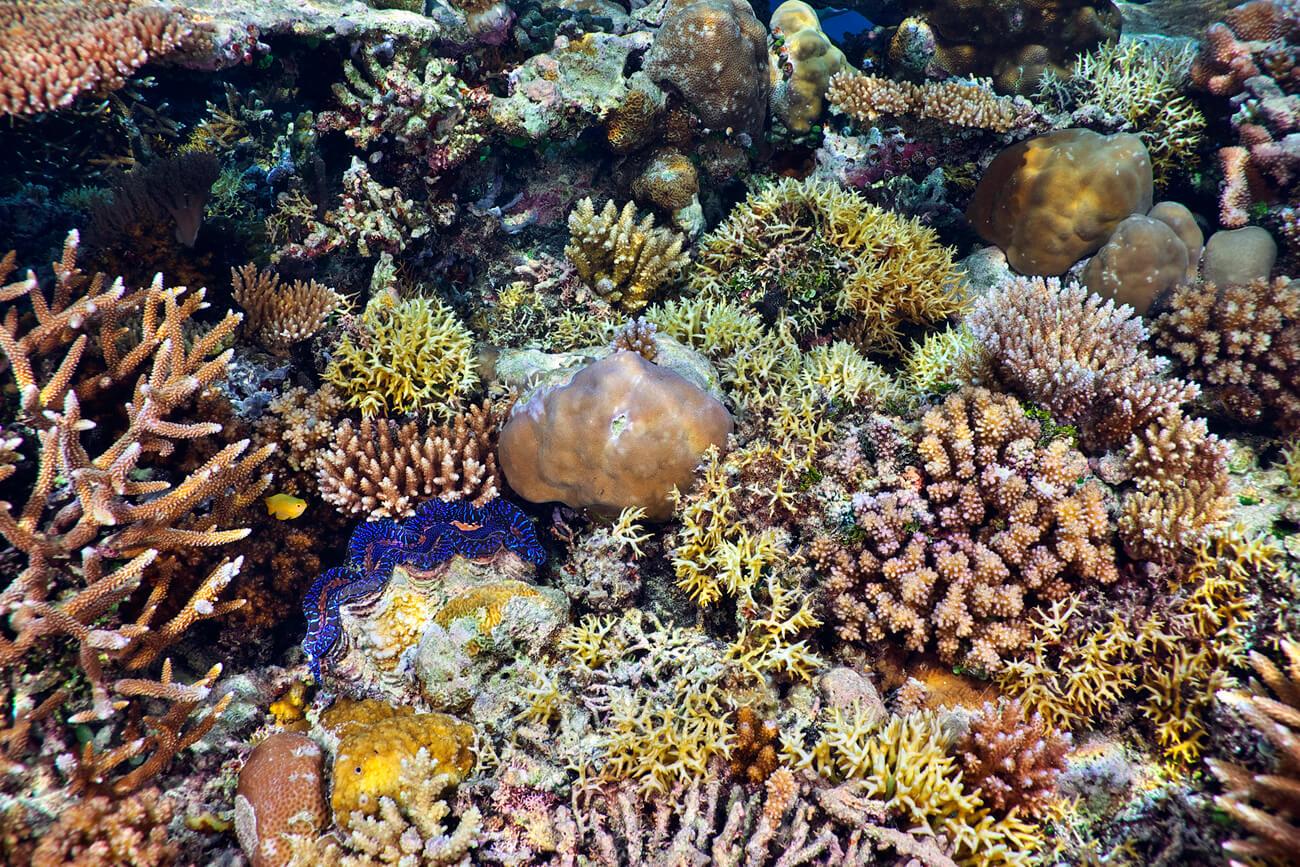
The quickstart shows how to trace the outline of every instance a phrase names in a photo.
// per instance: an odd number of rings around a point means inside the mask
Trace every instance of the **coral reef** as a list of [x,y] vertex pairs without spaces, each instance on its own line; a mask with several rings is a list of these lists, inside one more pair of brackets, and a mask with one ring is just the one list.
[[61,865],[77,865],[81,867],[163,867],[176,863],[180,853],[178,845],[169,839],[168,826],[175,814],[174,804],[156,788],[142,790],[119,800],[101,795],[86,799],[59,816],[57,821],[42,837],[31,858],[32,867],[57,867]]
[[1011,701],[998,708],[987,702],[972,720],[969,732],[956,747],[962,757],[963,781],[978,790],[982,798],[994,810],[1001,813],[1016,809],[1023,815],[1038,815],[1055,799],[1057,778],[1065,767],[1065,756],[1071,745],[1070,734],[1063,735],[1051,728],[1036,713],[1026,720],[1018,703]]
[[944,125],[1003,133],[1010,131],[1023,117],[1022,104],[1010,98],[997,96],[988,85],[955,81],[929,82],[919,85],[909,82],[853,73],[839,73],[832,78],[826,96],[832,106],[864,126],[874,124],[883,117],[894,119],[913,118],[934,121]]
[[136,222],[145,219],[169,219],[173,222],[176,240],[188,248],[195,245],[203,219],[204,208],[220,169],[219,160],[210,151],[185,151],[177,156],[156,160],[138,167],[121,177],[114,186],[110,197],[93,208],[86,240],[91,246],[102,248],[132,236]]
[[655,227],[653,214],[637,222],[634,202],[627,202],[620,211],[610,199],[598,213],[591,199],[580,200],[567,219],[571,238],[564,252],[574,266],[580,279],[600,295],[630,311],[640,310],[665,284],[675,281],[689,259],[683,251],[684,237],[665,228]]

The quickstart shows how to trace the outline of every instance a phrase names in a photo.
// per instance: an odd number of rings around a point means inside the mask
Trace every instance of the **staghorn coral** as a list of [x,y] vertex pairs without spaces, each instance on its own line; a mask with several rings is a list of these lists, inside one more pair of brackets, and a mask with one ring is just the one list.
[[585,197],[568,216],[570,239],[564,252],[574,266],[580,279],[600,295],[630,311],[640,310],[662,287],[676,279],[690,258],[682,251],[685,237],[668,229],[655,227],[652,214],[635,223],[636,207],[630,200],[620,211],[610,199],[598,214],[591,199]]
[[826,95],[833,107],[862,125],[874,125],[884,117],[892,120],[915,119],[934,121],[947,126],[1003,133],[1010,132],[1027,114],[1027,105],[1010,98],[996,95],[989,83],[953,81],[914,83],[851,72],[841,72],[832,77]]
[[1152,207],[1153,189],[1151,162],[1145,146],[1137,136],[1125,132],[1106,136],[1084,129],[1066,129],[1025,140],[1000,152],[981,178],[967,210],[968,219],[981,237],[1003,249],[1013,270],[1026,275],[1060,275],[1084,257],[1100,249],[1120,222],[1134,213],[1146,213]]
[[865,350],[900,351],[903,323],[930,324],[965,309],[965,287],[953,263],[951,251],[940,245],[932,229],[869,204],[864,198],[829,181],[784,179],[750,195],[721,225],[701,240],[691,286],[704,293],[738,297],[760,307],[783,309],[801,334],[845,316],[853,322],[852,338]]
[[436,412],[447,418],[459,410],[465,397],[478,381],[473,352],[473,337],[449,306],[437,298],[414,297],[401,302],[382,292],[370,300],[361,316],[346,330],[323,377],[345,396],[348,405],[360,410],[363,416],[409,412]]
[[212,152],[196,150],[156,160],[137,167],[114,183],[110,197],[92,207],[86,242],[95,248],[109,248],[120,244],[133,235],[138,221],[171,219],[176,239],[186,247],[192,247],[196,242],[211,189],[220,172],[220,162]]
[[231,270],[232,297],[246,311],[245,326],[259,345],[275,354],[285,355],[292,345],[307,340],[320,330],[329,316],[345,307],[346,300],[334,290],[313,280],[306,282],[298,280],[282,288],[279,275],[270,271],[260,271],[250,263],[240,268]]
[[998,707],[987,701],[972,720],[969,732],[956,747],[962,758],[963,780],[966,785],[978,790],[981,797],[992,810],[1000,814],[1016,809],[1023,815],[1036,816],[1042,814],[1056,797],[1056,779],[1065,768],[1065,757],[1071,746],[1069,733],[1063,735],[1049,726],[1036,713],[1025,720],[1019,702],[1011,701]]
[[1002,386],[1047,409],[1056,421],[1076,425],[1085,451],[1103,451],[1125,444],[1134,432],[1200,393],[1194,384],[1162,376],[1168,361],[1142,349],[1147,330],[1129,308],[1105,301],[1080,286],[1051,279],[1015,277],[1000,284],[980,299],[966,324],[983,351],[990,375]]
[[[825,667],[825,661],[814,653],[808,638],[823,622],[815,615],[810,593],[805,591],[799,575],[774,564],[764,585],[738,588],[739,628],[736,641],[727,649],[728,658],[737,662],[742,671],[759,680],[785,678],[790,680],[811,682],[817,672]],[[758,574],[759,569],[741,569],[741,573]]]
[[434,496],[447,502],[464,499],[479,507],[497,496],[501,486],[496,457],[497,429],[501,412],[488,400],[438,428],[427,427],[414,420],[400,424],[388,418],[364,418],[358,427],[346,418],[334,433],[333,441],[319,452],[317,459],[320,497],[343,512],[361,515],[370,520],[377,517],[398,518],[411,516],[420,502]]
[[786,0],[772,12],[770,23],[773,36],[772,64],[777,72],[773,72],[774,84],[770,99],[773,116],[795,134],[807,133],[823,114],[825,96],[831,79],[847,65],[844,55],[823,31],[815,9],[800,0]]
[[731,416],[722,404],[693,383],[670,370],[652,364],[637,352],[619,351],[580,369],[568,382],[540,389],[516,406],[501,431],[499,457],[503,473],[513,489],[530,502],[558,501],[611,517],[626,507],[643,507],[650,520],[664,520],[671,514],[673,489],[689,489],[695,467],[709,446],[724,447],[733,427]]
[[180,860],[180,847],[169,835],[168,826],[175,814],[174,803],[156,788],[148,788],[120,799],[100,795],[82,800],[60,814],[53,826],[43,833],[31,859],[31,867],[168,867]]
[[1248,423],[1267,422],[1290,434],[1300,428],[1300,287],[1285,278],[1218,287],[1204,282],[1177,290],[1169,301],[1169,310],[1157,319],[1153,331],[1156,344],[1178,360],[1180,369],[1205,388],[1213,401],[1235,419]]
[[1029,635],[1028,612],[1037,605],[1061,599],[1082,583],[1112,583],[1118,578],[1103,491],[1095,482],[1081,483],[1088,468],[1084,457],[1060,439],[1040,446],[1042,430],[1011,397],[972,388],[954,395],[924,416],[918,449],[923,465],[918,487],[854,496],[855,528],[866,544],[846,551],[821,538],[810,551],[824,575],[830,616],[843,640],[876,643],[898,633],[913,652],[935,647],[945,662],[963,662],[990,672]]
[[1257,774],[1236,764],[1213,758],[1206,761],[1225,789],[1225,794],[1216,798],[1216,805],[1249,831],[1249,837],[1228,841],[1223,847],[1230,854],[1254,862],[1258,858],[1270,863],[1285,863],[1293,857],[1300,842],[1300,798],[1297,794],[1295,780],[1300,774],[1300,737],[1296,730],[1300,725],[1300,643],[1288,640],[1281,645],[1288,664],[1284,671],[1261,653],[1251,652],[1249,660],[1263,684],[1255,684],[1250,693],[1222,691],[1219,700],[1242,716],[1257,736],[1267,741],[1278,756],[1276,772],[1268,774]]
[[180,11],[161,7],[142,7],[126,0],[16,0],[0,7],[0,110],[0,115],[26,115],[66,108],[82,93],[107,93],[123,86],[135,69],[180,47],[191,32],[190,22]]
[[[153,566],[163,553],[218,546],[243,539],[246,529],[221,529],[264,492],[271,478],[257,473],[275,446],[249,451],[249,440],[229,443],[176,485],[169,480],[165,459],[182,443],[212,435],[221,426],[177,418],[201,392],[224,376],[232,353],[215,350],[240,321],[231,313],[201,336],[189,341],[183,330],[191,315],[204,306],[204,293],[164,288],[160,276],[149,289],[128,293],[120,280],[106,288],[104,275],[87,276],[76,267],[78,237],[72,233],[55,268],[56,284],[47,297],[34,276],[0,288],[0,301],[28,300],[36,321],[24,332],[13,304],[0,328],[0,349],[7,358],[24,420],[38,431],[39,462],[23,509],[0,503],[0,532],[24,563],[2,591],[13,631],[0,640],[0,666],[11,669],[67,640],[74,647],[90,693],[77,696],[73,723],[123,723],[121,746],[109,746],[111,734],[87,743],[75,779],[82,788],[103,788],[120,795],[137,788],[210,728],[230,696],[183,734],[186,719],[207,699],[221,665],[189,687],[173,681],[170,661],[163,662],[160,681],[110,677],[111,670],[147,670],[194,622],[224,615],[244,603],[218,598],[241,568],[242,558],[220,561],[184,600],[171,593],[171,574]],[[124,416],[94,441],[85,436],[93,426],[82,417],[82,403],[123,400]],[[31,724],[53,713],[70,695],[58,689],[17,722],[8,749],[22,753]],[[142,715],[134,698],[156,698],[172,705],[161,715]],[[140,322],[138,341],[123,323],[136,315]],[[0,284],[14,263],[10,256],[0,268]],[[118,778],[112,775],[131,760],[137,764]],[[165,603],[171,618],[156,623]],[[126,603],[139,590],[139,605]]]
[[284,839],[285,835],[313,835],[323,830],[328,821],[328,806],[324,793],[324,764],[322,748],[305,735],[280,731],[271,735],[256,746],[240,771],[235,800],[235,829],[242,848],[255,867],[279,867],[288,863],[290,855],[290,842]]

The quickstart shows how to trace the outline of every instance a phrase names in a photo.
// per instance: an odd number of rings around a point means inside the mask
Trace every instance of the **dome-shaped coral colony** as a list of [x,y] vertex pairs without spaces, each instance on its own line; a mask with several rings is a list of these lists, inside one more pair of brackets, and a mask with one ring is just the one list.
[[0,254],[0,369],[0,863],[8,865],[511,865],[1286,865],[1300,858],[1300,287],[1300,10],[1296,0],[856,0],[847,6],[723,0],[3,0],[0,15]]

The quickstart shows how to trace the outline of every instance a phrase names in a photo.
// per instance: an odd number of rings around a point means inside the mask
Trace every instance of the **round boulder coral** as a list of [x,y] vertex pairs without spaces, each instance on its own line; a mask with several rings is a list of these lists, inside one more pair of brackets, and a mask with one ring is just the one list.
[[255,867],[277,867],[291,863],[292,852],[285,835],[314,836],[326,825],[327,811],[323,788],[323,752],[315,742],[301,734],[281,732],[267,737],[251,753],[239,775],[235,804],[235,827],[241,846]]
[[1132,307],[1138,313],[1145,314],[1161,294],[1187,279],[1189,252],[1186,245],[1166,222],[1151,217],[1134,214],[1119,224],[1111,238],[1092,259],[1084,271],[1082,282],[1091,291],[1101,296]]
[[673,511],[672,490],[688,490],[701,457],[710,446],[724,446],[733,426],[726,407],[691,382],[628,351],[619,351],[578,371],[567,384],[539,390],[516,408],[500,435],[499,460],[510,486],[521,496],[532,502],[557,501],[607,516],[617,515],[624,507],[644,507],[650,520],[666,520]]

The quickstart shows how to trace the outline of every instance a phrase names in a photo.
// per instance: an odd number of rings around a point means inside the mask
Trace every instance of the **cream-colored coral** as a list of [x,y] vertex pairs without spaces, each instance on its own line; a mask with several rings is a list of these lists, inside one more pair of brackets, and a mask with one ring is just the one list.
[[968,83],[959,81],[927,82],[920,84],[851,72],[840,72],[830,79],[827,99],[834,108],[861,124],[874,125],[883,118],[933,120],[948,126],[1004,133],[1012,130],[1029,109],[1011,97],[998,96],[987,81]]
[[830,79],[847,65],[843,52],[833,44],[823,31],[816,11],[802,0],[786,0],[772,12],[770,26],[776,45],[771,57],[773,85],[771,103],[773,113],[793,133],[806,133],[821,118],[824,108],[824,98]]
[[345,299],[334,290],[313,280],[306,282],[299,280],[281,288],[279,274],[268,271],[259,272],[252,263],[231,271],[233,299],[246,311],[244,326],[258,343],[272,353],[285,354],[292,345],[312,337],[323,327],[327,318],[346,305]]
[[580,200],[569,216],[570,240],[564,251],[584,282],[602,296],[632,311],[640,309],[660,290],[675,280],[689,261],[689,256],[683,252],[685,237],[668,229],[655,227],[653,215],[648,215],[637,223],[635,203],[627,202],[620,211],[610,199],[598,213],[590,197]]

